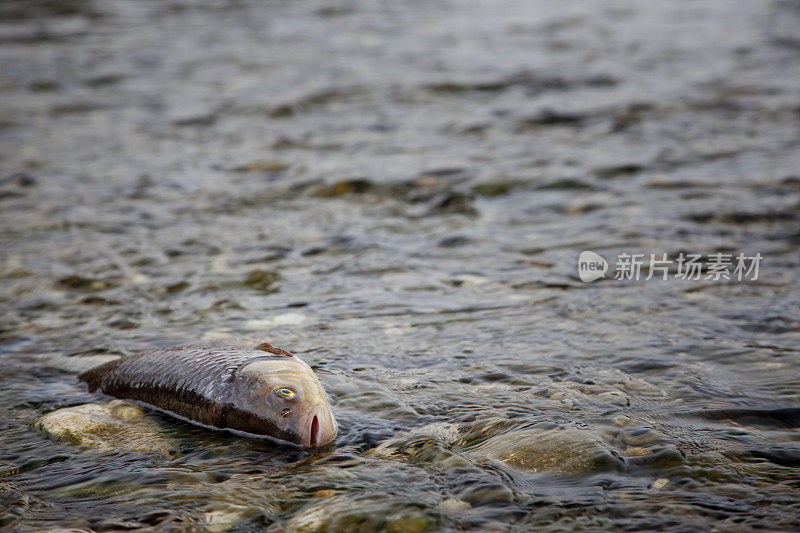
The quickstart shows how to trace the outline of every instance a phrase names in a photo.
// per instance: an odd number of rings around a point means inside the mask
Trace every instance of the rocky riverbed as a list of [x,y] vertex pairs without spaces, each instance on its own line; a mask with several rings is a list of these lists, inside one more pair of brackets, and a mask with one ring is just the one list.
[[[795,2],[655,1],[356,2],[7,0],[0,7],[0,524],[24,529],[352,531],[669,530],[800,529],[800,147],[800,10]],[[324,450],[305,452],[201,428],[87,391],[75,376],[94,364],[147,349],[183,343],[222,342],[252,346],[266,341],[296,352],[310,363],[328,390],[340,428],[339,439]],[[756,279],[714,279],[714,256],[762,256]],[[626,254],[655,254],[671,263],[664,273],[645,264],[639,281],[614,278],[615,259]],[[586,284],[578,278],[578,255],[593,250],[611,263],[606,277]],[[675,267],[681,255],[699,256],[700,279],[682,279]]]

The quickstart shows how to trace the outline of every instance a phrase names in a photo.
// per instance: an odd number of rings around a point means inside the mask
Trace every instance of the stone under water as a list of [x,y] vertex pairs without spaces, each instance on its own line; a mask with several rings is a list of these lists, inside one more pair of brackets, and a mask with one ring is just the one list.
[[96,447],[101,450],[121,450],[145,452],[154,452],[168,455],[177,448],[177,444],[166,432],[162,426],[143,408],[133,403],[121,400],[114,400],[106,403],[94,403],[60,409],[42,416],[35,422],[35,426],[57,440],[76,445]]

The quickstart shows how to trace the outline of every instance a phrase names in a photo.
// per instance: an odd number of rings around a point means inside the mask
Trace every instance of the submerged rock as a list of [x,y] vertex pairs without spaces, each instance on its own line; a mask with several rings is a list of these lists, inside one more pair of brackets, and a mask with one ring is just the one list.
[[254,514],[254,510],[246,506],[229,504],[223,509],[214,510],[203,513],[201,523],[205,526],[206,530],[215,533],[227,530],[232,527],[238,522]]
[[279,285],[281,277],[279,273],[266,270],[254,270],[249,272],[244,282],[245,285],[253,289],[267,294],[275,291]]
[[572,427],[548,429],[532,428],[513,431],[496,436],[481,444],[480,452],[505,464],[523,470],[533,472],[547,472],[561,474],[573,474],[613,470],[622,466],[622,460],[601,438],[596,432]]
[[401,437],[384,442],[371,452],[381,457],[419,462],[441,462],[440,467],[461,463],[455,459],[459,457],[472,464],[488,461],[497,461],[519,470],[565,475],[613,470],[622,467],[623,461],[610,445],[606,443],[599,432],[571,427],[538,426],[519,429],[504,428],[502,423],[491,423],[476,427],[458,427],[452,424],[432,425],[413,431],[410,436]]
[[120,400],[114,400],[107,403],[88,404],[60,409],[44,415],[35,422],[35,426],[55,439],[77,445],[92,446],[102,450],[122,450],[160,453],[167,455],[177,448],[177,443],[168,436],[160,424],[148,415],[146,410],[135,404]]
[[310,505],[302,509],[289,520],[286,525],[288,530],[300,533],[308,533],[365,531],[384,531],[398,533],[416,533],[436,529],[436,519],[417,505],[366,499],[357,499],[341,496],[334,496]]

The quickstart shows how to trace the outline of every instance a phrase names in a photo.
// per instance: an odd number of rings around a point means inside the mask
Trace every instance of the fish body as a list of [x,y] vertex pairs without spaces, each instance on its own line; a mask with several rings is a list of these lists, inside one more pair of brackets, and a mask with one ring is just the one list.
[[78,376],[88,385],[90,392],[98,390],[117,398],[135,400],[146,405],[198,424],[218,429],[227,429],[271,438],[309,448],[322,446],[332,441],[337,433],[337,427],[327,396],[312,369],[297,356],[268,344],[253,349],[220,345],[192,345],[171,347],[122,358],[96,367]]

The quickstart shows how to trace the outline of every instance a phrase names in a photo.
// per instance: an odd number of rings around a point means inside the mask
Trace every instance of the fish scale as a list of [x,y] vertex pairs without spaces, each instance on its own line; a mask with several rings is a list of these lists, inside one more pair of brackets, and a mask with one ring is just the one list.
[[288,356],[281,354],[272,354],[261,350],[231,346],[188,345],[157,350],[112,361],[83,373],[79,377],[88,384],[91,393],[98,389],[109,395],[137,400],[163,409],[183,417],[216,427],[223,423],[226,392],[225,386],[230,383],[237,369],[257,360],[283,358]]

